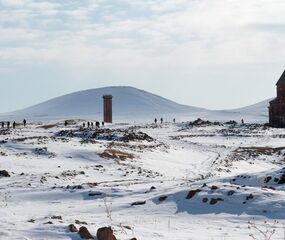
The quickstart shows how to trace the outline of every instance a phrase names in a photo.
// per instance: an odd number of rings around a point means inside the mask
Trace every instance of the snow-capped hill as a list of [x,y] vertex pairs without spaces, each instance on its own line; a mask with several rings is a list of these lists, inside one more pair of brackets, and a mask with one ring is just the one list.
[[119,119],[126,119],[130,116],[135,119],[143,117],[159,117],[164,114],[193,113],[193,112],[206,111],[203,109],[182,105],[148,92],[131,87],[108,87],[102,88],[81,91],[58,97],[40,104],[4,115],[13,118],[44,119],[50,119],[70,117],[80,118],[89,117],[95,118],[99,120],[102,119],[103,105],[103,101],[102,96],[108,94],[114,95],[113,106],[114,118]]
[[171,121],[173,117],[180,121],[191,121],[200,118],[216,121],[227,121],[232,120],[239,121],[243,119],[247,122],[267,122],[268,118],[268,110],[269,100],[264,101],[257,104],[242,108],[230,110],[224,110],[214,111],[196,107],[183,105],[154,94],[132,87],[107,87],[103,88],[93,89],[76,92],[55,98],[45,102],[17,111],[0,115],[1,119],[14,121],[15,120],[21,120],[25,118],[29,120],[52,120],[68,118],[81,118],[85,119],[89,118],[102,120],[103,112],[103,95],[113,95],[113,113],[115,122],[122,121],[143,121],[152,121],[155,117],[159,118],[164,117],[166,121]]
[[268,112],[269,102],[274,99],[267,99],[267,100],[245,107],[233,110],[230,111],[242,112],[243,113],[256,114],[268,116]]
[[273,99],[269,99],[264,101],[248,106],[236,109],[223,110],[213,111],[208,115],[209,119],[216,120],[221,120],[225,121],[230,120],[234,120],[239,122],[242,118],[243,119],[247,122],[255,122],[264,123],[268,121],[268,110],[269,102]]

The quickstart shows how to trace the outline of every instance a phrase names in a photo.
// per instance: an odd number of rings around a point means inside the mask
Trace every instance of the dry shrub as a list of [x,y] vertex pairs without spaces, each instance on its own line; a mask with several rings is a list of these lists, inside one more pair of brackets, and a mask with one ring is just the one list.
[[132,154],[113,149],[107,149],[102,153],[98,155],[101,157],[107,159],[114,159],[123,161],[129,159],[131,160],[134,159],[135,156]]

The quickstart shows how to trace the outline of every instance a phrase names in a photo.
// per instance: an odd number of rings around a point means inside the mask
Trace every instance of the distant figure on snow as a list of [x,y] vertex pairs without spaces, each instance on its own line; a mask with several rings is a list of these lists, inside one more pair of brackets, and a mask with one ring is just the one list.
[[14,120],[13,125],[13,129],[17,128],[16,127],[16,122]]
[[85,121],[83,124],[83,128],[85,128]]
[[161,125],[163,122],[163,118],[161,116]]
[[90,126],[90,122],[88,120],[87,126],[88,124],[88,129]]
[[103,120],[102,122],[102,127],[104,127],[104,123],[105,124]]
[[91,127],[95,126],[94,125],[93,121],[92,123],[91,121]]
[[25,118],[23,121],[24,128],[25,127],[27,122]]
[[3,129],[5,125],[5,124],[2,120],[1,125]]
[[244,119],[241,119],[241,124],[244,125]]
[[176,123],[176,119],[174,117],[173,122],[174,123]]
[[96,128],[100,128],[100,122],[96,121]]
[[7,124],[7,128],[10,128],[10,122],[8,120]]
[[157,124],[157,118],[155,118],[154,123]]
[[65,127],[69,124],[68,123],[66,120],[64,123]]

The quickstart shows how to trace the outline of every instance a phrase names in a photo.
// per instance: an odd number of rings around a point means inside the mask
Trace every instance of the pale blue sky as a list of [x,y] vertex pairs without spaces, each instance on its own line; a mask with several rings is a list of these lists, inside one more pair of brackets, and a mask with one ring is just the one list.
[[50,0],[0,0],[0,77],[1,81],[0,112],[10,111],[34,104],[65,93],[86,89],[114,85],[129,85],[146,90],[185,104],[216,109],[240,107],[272,97],[275,93],[275,84],[285,67],[285,0],[279,0],[72,0],[60,1]]

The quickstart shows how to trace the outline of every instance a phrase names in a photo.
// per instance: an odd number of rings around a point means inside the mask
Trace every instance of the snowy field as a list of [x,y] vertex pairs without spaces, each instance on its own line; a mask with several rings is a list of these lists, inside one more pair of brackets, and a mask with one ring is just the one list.
[[35,240],[54,239],[81,239],[77,233],[71,233],[67,228],[72,223],[78,228],[85,225],[95,237],[98,227],[111,226],[117,239],[128,240],[135,237],[139,240],[185,240],[256,239],[266,239],[262,234],[273,235],[271,239],[285,239],[285,170],[284,166],[285,154],[285,130],[268,128],[262,125],[242,125],[203,122],[187,123],[141,124],[137,125],[119,124],[110,125],[100,129],[81,129],[82,121],[71,121],[66,128],[63,123],[31,123],[25,128],[19,126],[15,129],[0,129],[0,239],[31,239]]

